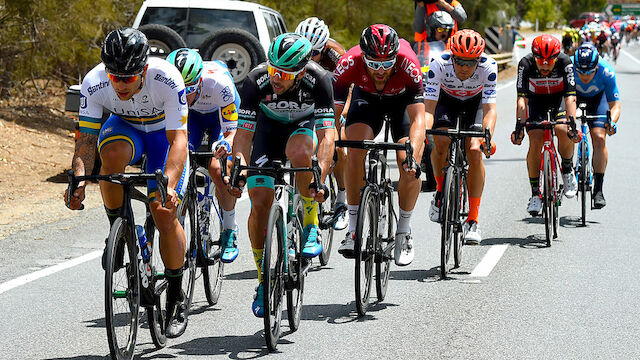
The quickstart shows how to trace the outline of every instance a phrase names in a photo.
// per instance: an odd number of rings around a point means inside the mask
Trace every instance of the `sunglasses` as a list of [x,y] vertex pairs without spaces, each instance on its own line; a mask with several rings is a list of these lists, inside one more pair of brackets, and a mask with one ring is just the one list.
[[130,75],[116,75],[118,74],[107,73],[108,78],[114,83],[121,82],[128,84],[132,83],[138,80],[142,77],[142,72],[139,73]]
[[547,65],[554,65],[557,59],[557,57],[552,58],[548,59],[545,59],[541,57],[534,56],[536,62],[538,66]]
[[459,58],[454,56],[453,59],[454,63],[459,66],[464,66],[473,67],[477,65],[479,61],[479,59],[475,59],[467,60]]
[[576,71],[580,74],[585,75],[589,75],[593,73],[598,69],[596,68],[595,68],[591,70],[581,70],[577,68],[576,67]]
[[436,27],[436,32],[441,33],[450,31],[450,29],[446,28],[442,28],[438,27],[437,29]]
[[189,95],[197,91],[198,87],[200,83],[200,78],[197,82],[190,84],[185,84],[185,89],[186,95]]
[[370,69],[378,71],[381,67],[384,70],[388,70],[392,68],[394,66],[396,62],[396,58],[394,56],[394,58],[390,60],[378,61],[371,60],[365,57],[363,57],[365,63],[367,67],[372,68]]
[[304,68],[300,70],[294,72],[282,70],[272,66],[271,64],[267,63],[267,70],[269,75],[275,77],[280,77],[280,79],[285,80],[294,80],[298,74],[300,74],[304,69]]
[[314,57],[318,55],[318,53],[319,55],[321,51],[319,50],[314,49],[313,51],[312,49],[311,56],[312,57]]

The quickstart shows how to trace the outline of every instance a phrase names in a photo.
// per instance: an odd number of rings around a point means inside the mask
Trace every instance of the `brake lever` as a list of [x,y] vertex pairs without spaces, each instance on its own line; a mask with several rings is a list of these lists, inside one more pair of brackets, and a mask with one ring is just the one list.
[[167,191],[168,185],[168,176],[164,175],[162,171],[163,170],[157,169],[154,174],[155,174],[156,181],[158,185],[158,191],[160,194],[160,199],[163,207],[164,207],[166,203],[168,190]]
[[241,156],[237,155],[234,159],[231,175],[230,182],[232,188],[235,187],[239,188],[238,184],[239,178],[239,174],[238,174],[241,161],[240,157]]
[[[70,169],[67,173],[68,177],[68,186],[66,200],[66,206],[69,208],[73,194],[78,187],[79,182],[74,175],[74,171]],[[83,210],[85,205],[81,204],[81,206],[79,210]]]

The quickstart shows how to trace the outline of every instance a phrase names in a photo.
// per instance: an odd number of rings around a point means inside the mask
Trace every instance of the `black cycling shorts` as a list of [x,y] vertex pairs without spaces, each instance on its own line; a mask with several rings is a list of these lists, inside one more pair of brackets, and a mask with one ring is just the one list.
[[462,101],[456,99],[445,94],[441,90],[440,98],[436,106],[434,117],[433,129],[442,128],[455,128],[457,119],[461,119],[461,129],[474,130],[482,130],[483,118],[483,111],[481,102],[482,98],[481,94],[472,98]]
[[[528,107],[528,113],[529,121],[542,121],[547,119],[547,113],[548,109],[551,109],[552,120],[561,120],[566,118],[565,104],[564,97],[553,96],[542,101],[532,101],[533,99],[529,98]],[[538,129],[544,129],[544,127],[540,125],[529,125],[526,127],[527,131]]]

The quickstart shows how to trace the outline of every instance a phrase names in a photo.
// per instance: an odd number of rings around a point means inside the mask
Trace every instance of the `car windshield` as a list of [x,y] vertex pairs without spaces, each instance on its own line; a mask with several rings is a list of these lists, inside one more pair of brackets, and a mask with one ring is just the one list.
[[238,28],[249,32],[258,38],[258,32],[253,13],[249,11],[231,10],[207,9],[194,8],[190,9],[184,8],[173,8],[149,7],[146,11],[140,23],[140,26],[151,23],[164,25],[170,27],[183,37],[189,48],[199,48],[203,41],[209,36],[216,31],[225,28]]

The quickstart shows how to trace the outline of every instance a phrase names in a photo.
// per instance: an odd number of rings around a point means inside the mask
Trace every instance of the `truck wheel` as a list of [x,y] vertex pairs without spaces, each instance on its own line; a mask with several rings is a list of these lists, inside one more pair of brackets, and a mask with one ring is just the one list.
[[152,56],[165,58],[170,52],[179,48],[187,47],[185,42],[177,32],[167,26],[156,24],[146,24],[138,28],[141,32],[145,34],[149,42],[149,55]]
[[203,60],[220,60],[226,64],[232,76],[237,87],[240,86],[250,71],[255,67],[266,60],[266,56],[262,47],[258,40],[250,33],[244,30],[231,28],[218,31],[213,34],[204,41],[199,49]]

